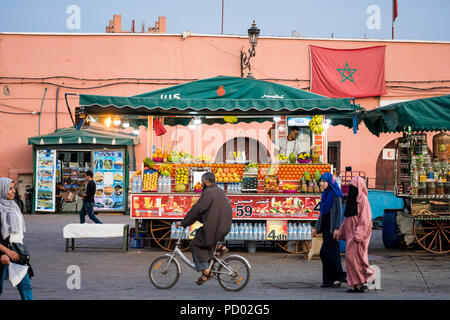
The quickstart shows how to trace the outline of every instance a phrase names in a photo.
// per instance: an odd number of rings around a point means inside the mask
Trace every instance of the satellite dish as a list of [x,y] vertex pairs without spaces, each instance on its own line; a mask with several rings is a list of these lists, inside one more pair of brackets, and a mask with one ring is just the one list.
[[5,96],[9,96],[10,95],[10,91],[8,86],[6,84],[3,88],[3,92]]
[[294,37],[301,37],[300,31],[299,33],[297,30],[293,30],[291,34],[293,38]]

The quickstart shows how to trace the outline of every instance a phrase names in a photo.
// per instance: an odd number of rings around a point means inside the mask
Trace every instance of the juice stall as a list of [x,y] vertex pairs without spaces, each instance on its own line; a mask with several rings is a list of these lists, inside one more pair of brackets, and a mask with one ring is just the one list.
[[[369,130],[374,134],[393,132],[403,132],[403,137],[396,140],[395,167],[395,196],[404,199],[407,214],[411,218],[412,230],[415,241],[420,247],[429,252],[439,254],[449,253],[450,249],[450,170],[449,162],[450,156],[450,136],[445,131],[450,130],[450,95],[421,99],[398,103],[368,111],[363,114],[364,121]],[[397,237],[397,228],[394,223],[384,223],[393,220],[388,216],[394,213],[387,210],[383,219],[383,238],[385,245]],[[428,132],[438,131],[433,137],[432,150],[428,148]]]
[[[326,163],[323,123],[334,116],[339,117],[338,121],[350,118],[350,127],[357,110],[362,109],[347,99],[331,99],[286,86],[259,80],[230,77],[217,77],[192,82],[132,97],[80,95],[80,112],[90,117],[121,117],[133,126],[133,121],[148,126],[147,157],[137,160],[138,171],[132,175],[130,195],[130,217],[136,221],[136,239],[141,233],[165,250],[172,250],[176,238],[184,238],[184,249],[188,248],[190,239],[194,237],[198,224],[184,230],[175,230],[175,221],[182,219],[199,197],[201,192],[201,176],[206,172],[214,172],[218,186],[224,190],[233,208],[233,226],[225,241],[273,241],[286,252],[297,253],[308,251],[308,242],[311,238],[311,227],[317,219],[321,193],[318,182],[321,175],[326,172],[333,172],[332,166]],[[241,123],[272,121],[281,116],[294,118],[309,117],[309,133],[305,134],[308,140],[299,142],[308,144],[308,150],[286,155],[276,152],[266,158],[252,155],[247,149],[222,149],[224,157],[213,157],[200,153],[192,154],[164,147],[153,135],[153,131],[161,131],[161,121],[165,125],[201,125],[214,123],[218,125],[227,123],[238,129]],[[218,145],[215,152],[220,153]]]

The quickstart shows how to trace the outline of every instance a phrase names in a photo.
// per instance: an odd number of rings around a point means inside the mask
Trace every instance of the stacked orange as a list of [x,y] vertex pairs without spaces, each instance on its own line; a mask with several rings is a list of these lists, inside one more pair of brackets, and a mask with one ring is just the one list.
[[[282,165],[278,165],[272,166],[275,170],[275,175],[277,175],[280,180],[295,180],[297,181],[302,179],[306,171],[310,171],[309,172],[313,177],[317,170],[322,174],[326,172],[331,172],[331,166],[328,164],[314,164],[300,165],[284,164]],[[263,179],[267,172],[267,170],[270,165],[262,165],[260,167],[258,179],[261,180]]]
[[241,182],[244,169],[244,165],[232,164],[212,164],[211,167],[211,171],[215,174],[217,183],[218,182]]

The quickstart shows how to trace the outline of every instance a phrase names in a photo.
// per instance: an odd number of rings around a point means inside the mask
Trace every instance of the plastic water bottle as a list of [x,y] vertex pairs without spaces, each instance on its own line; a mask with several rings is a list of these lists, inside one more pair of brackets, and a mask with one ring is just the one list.
[[174,233],[173,238],[176,239],[178,238],[179,234],[179,228],[177,227],[174,228]]
[[174,221],[171,225],[171,233],[170,237],[172,240],[175,236],[175,234],[176,228],[175,223]]
[[233,223],[232,225],[231,236],[231,240],[236,240],[237,236],[237,234],[236,236],[237,230],[236,223]]
[[162,177],[161,175],[158,179],[158,184],[157,189],[158,193],[161,193],[162,191]]
[[312,229],[310,223],[308,223],[307,226],[307,240],[311,240],[312,236]]
[[250,240],[249,237],[250,232],[250,228],[249,224],[245,223],[244,232],[244,240]]
[[138,175],[133,178],[132,188],[132,192],[134,193],[138,193],[142,192],[142,180],[140,176]]
[[261,240],[265,240],[266,228],[266,223],[263,223],[262,226],[261,230],[261,234],[260,237],[261,235]]
[[306,238],[306,227],[304,223],[302,223],[301,226],[300,231],[301,229],[300,234],[300,240],[305,240]]
[[300,236],[299,238],[299,224],[295,223],[294,226],[293,234],[294,238],[294,240],[299,240]]
[[248,240],[254,240],[253,233],[253,224],[250,223],[249,225],[248,234]]
[[170,176],[166,176],[165,179],[165,193],[171,193],[171,178]]

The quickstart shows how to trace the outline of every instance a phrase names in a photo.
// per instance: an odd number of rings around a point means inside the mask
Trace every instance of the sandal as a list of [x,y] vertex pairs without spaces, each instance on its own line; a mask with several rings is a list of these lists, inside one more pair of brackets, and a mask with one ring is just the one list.
[[356,286],[347,290],[347,292],[352,293],[363,293],[367,292],[367,286],[365,286],[363,285],[358,288],[358,285],[356,285]]
[[213,278],[213,275],[211,271],[208,273],[206,273],[202,272],[202,274],[195,282],[198,286],[202,285],[207,281],[212,278]]
[[221,246],[217,248],[215,255],[219,258],[222,258],[225,253],[229,251],[229,250],[226,246],[222,245]]

